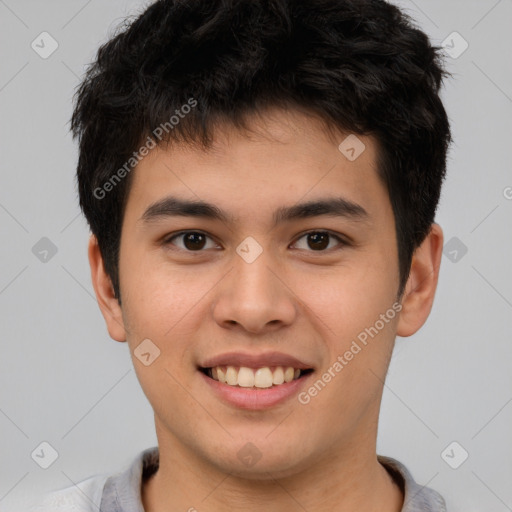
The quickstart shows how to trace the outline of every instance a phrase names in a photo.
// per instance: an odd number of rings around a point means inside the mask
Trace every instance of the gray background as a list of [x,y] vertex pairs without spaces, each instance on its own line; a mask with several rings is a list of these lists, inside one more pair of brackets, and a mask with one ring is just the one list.
[[[156,444],[151,410],[136,380],[126,345],[110,340],[93,294],[86,254],[88,229],[78,210],[74,178],[77,153],[68,131],[73,91],[98,45],[104,41],[125,15],[138,13],[144,5],[139,1],[56,1],[0,0],[0,143],[1,153],[0,224],[1,228],[0,273],[1,352],[0,361],[0,509],[7,509],[23,498],[47,490],[70,485],[94,474],[118,470],[141,450]],[[398,338],[384,394],[378,442],[379,453],[396,457],[408,466],[416,480],[443,493],[452,512],[512,510],[512,370],[512,267],[512,179],[510,150],[512,135],[512,74],[510,65],[512,6],[511,0],[447,1],[403,0],[399,2],[438,45],[456,30],[470,46],[458,58],[446,58],[454,79],[447,83],[443,95],[456,139],[450,153],[448,174],[437,217],[450,244],[443,258],[435,304],[427,324],[412,338]],[[43,440],[50,443],[59,453],[58,459],[45,471],[30,456]],[[30,46],[42,31],[48,31],[60,46],[48,59],[42,59]],[[43,261],[31,249],[43,237],[50,239],[58,251]],[[452,53],[462,50],[461,41],[448,38]],[[470,456],[457,470],[446,464],[460,462],[464,449]],[[460,443],[444,458],[440,455],[452,441]]]

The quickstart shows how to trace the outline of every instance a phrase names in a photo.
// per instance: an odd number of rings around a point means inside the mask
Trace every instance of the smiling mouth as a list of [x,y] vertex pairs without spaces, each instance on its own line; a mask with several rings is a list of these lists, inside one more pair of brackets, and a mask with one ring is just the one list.
[[218,366],[206,368],[199,367],[199,370],[208,377],[219,382],[230,386],[244,388],[255,388],[266,389],[279,386],[301,378],[314,371],[311,369],[296,369],[298,368],[280,366],[252,368],[241,366]]

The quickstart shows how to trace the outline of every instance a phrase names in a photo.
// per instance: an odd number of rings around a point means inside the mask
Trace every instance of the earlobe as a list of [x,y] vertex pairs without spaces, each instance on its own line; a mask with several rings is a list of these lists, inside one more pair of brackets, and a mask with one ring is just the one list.
[[427,319],[432,307],[438,280],[442,254],[443,242],[443,232],[439,224],[433,223],[429,233],[420,246],[415,250],[412,260],[410,272],[402,300],[402,308],[397,328],[397,335],[403,337],[410,336],[419,330]]
[[121,342],[126,341],[126,333],[122,316],[122,311],[118,300],[115,296],[110,277],[105,271],[104,262],[96,237],[92,234],[89,240],[88,251],[89,262],[91,271],[91,277],[97,300],[99,306],[106,323],[108,331],[112,339]]

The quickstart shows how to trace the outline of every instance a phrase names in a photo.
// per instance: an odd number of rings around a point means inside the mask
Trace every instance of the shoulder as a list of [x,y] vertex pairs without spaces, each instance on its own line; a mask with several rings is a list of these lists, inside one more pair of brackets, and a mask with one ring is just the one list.
[[29,512],[98,512],[102,498],[103,490],[108,475],[98,475],[86,479],[76,484],[60,490],[53,491],[42,496],[29,507]]
[[402,490],[404,494],[404,504],[401,512],[446,512],[446,504],[444,498],[436,491],[428,487],[418,484],[414,479],[405,465],[392,458],[378,455],[378,460],[387,470]]
[[76,484],[60,490],[53,491],[29,503],[28,512],[82,512],[117,511],[133,510],[133,504],[141,501],[141,481],[144,476],[148,476],[157,470],[159,463],[159,454],[158,447],[152,447],[141,452],[116,473],[96,475],[83,480]]

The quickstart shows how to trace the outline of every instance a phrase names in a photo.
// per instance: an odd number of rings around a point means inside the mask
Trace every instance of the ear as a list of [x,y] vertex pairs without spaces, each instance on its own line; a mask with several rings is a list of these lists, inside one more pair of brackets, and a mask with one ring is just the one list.
[[415,251],[413,255],[410,272],[402,300],[402,308],[398,322],[397,331],[397,336],[408,337],[418,331],[428,318],[431,310],[437,285],[442,255],[443,243],[443,232],[439,224],[433,223],[429,233],[423,242]]
[[112,339],[121,342],[126,341],[126,333],[123,320],[121,307],[118,300],[115,296],[111,280],[105,270],[104,261],[99,248],[98,242],[95,236],[91,234],[88,247],[88,254],[91,272],[91,277],[97,300],[99,306],[106,323],[108,331]]

